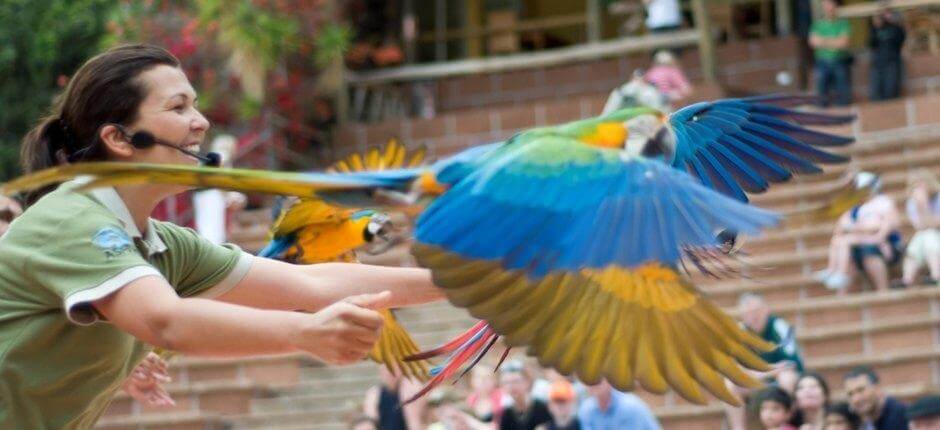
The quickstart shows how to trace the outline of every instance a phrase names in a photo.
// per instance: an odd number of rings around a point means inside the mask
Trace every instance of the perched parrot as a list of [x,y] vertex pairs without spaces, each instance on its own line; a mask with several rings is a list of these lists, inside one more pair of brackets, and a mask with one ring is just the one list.
[[345,174],[301,174],[116,163],[79,164],[36,173],[0,188],[5,193],[46,185],[79,174],[94,176],[89,186],[153,182],[205,186],[303,196],[317,195],[329,201],[358,201],[409,192],[434,178],[443,191],[416,220],[413,254],[451,301],[484,321],[454,341],[418,358],[449,354],[429,384],[428,389],[476,362],[501,337],[511,346],[527,347],[540,363],[593,385],[604,377],[617,389],[630,390],[639,385],[658,394],[670,388],[695,404],[708,401],[702,389],[731,404],[740,403],[724,385],[724,376],[742,387],[759,385],[742,367],[765,371],[769,367],[755,353],[774,348],[744,329],[701,294],[682,273],[679,266],[691,251],[717,249],[716,231],[755,234],[779,221],[776,214],[748,205],[746,192],[761,192],[796,173],[819,173],[818,163],[840,163],[846,159],[818,148],[850,144],[852,139],[809,130],[804,125],[842,124],[853,117],[801,112],[790,108],[808,100],[801,97],[774,96],[750,99],[730,99],[692,105],[666,116],[651,108],[631,108],[597,118],[521,132],[505,142],[470,149],[428,167]]
[[[373,242],[375,238],[386,240],[391,223],[388,215],[371,209],[355,209],[336,206],[314,197],[307,197],[293,200],[283,206],[280,214],[271,227],[268,245],[257,254],[262,257],[279,259],[300,264],[310,264],[334,261],[357,262],[355,250]],[[404,360],[420,350],[397,320],[391,310],[386,309],[381,311],[384,321],[383,329],[379,340],[370,354],[370,358],[387,366],[391,372],[423,380],[427,379],[427,364],[423,361]],[[417,166],[423,162],[425,151],[421,149],[409,154],[405,147],[395,139],[390,139],[382,152],[372,148],[364,157],[356,153],[334,164],[329,170],[346,172],[361,171],[379,171],[388,169]]]

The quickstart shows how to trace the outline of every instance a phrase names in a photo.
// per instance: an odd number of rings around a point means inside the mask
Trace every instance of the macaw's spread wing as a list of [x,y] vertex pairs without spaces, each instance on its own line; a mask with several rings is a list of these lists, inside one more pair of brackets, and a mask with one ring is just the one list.
[[753,233],[776,222],[777,216],[709,190],[684,173],[657,162],[624,157],[617,151],[593,148],[565,138],[543,136],[531,142],[513,142],[501,147],[433,203],[418,221],[413,252],[421,265],[432,269],[435,283],[443,288],[452,303],[489,322],[494,330],[514,345],[527,345],[540,361],[565,373],[576,373],[588,383],[605,376],[618,388],[631,389],[636,381],[656,393],[671,387],[691,401],[704,402],[701,386],[729,403],[736,400],[723,387],[722,374],[745,386],[756,383],[738,365],[761,370],[768,368],[753,352],[770,346],[744,331],[680,277],[673,268],[686,246],[716,246],[715,231],[726,228]]
[[354,153],[335,163],[330,167],[329,171],[341,172],[378,171],[405,168],[413,168],[421,166],[424,162],[427,152],[425,147],[410,151],[396,139],[392,138],[388,141],[383,149],[371,148],[364,154]]
[[370,354],[369,358],[387,367],[392,373],[423,381],[428,380],[428,363],[424,360],[409,361],[404,358],[417,354],[420,350],[413,340],[401,325],[390,309],[380,311],[383,318],[383,325],[379,339]]
[[237,191],[308,197],[322,193],[339,193],[380,188],[393,188],[407,185],[411,178],[393,175],[355,174],[297,173],[243,169],[228,169],[198,166],[109,162],[81,163],[45,169],[13,180],[0,186],[0,194],[8,195],[66,181],[81,176],[88,176],[84,189],[107,186],[151,184],[161,184],[180,185],[201,188],[216,188]]
[[822,171],[817,164],[838,163],[847,161],[846,157],[825,151],[818,148],[843,146],[853,142],[852,138],[833,135],[808,129],[803,125],[836,125],[852,121],[855,116],[801,112],[767,103],[789,104],[795,97],[757,98],[755,99],[733,99],[693,104],[672,114],[668,121],[676,140],[675,156],[672,165],[695,176],[705,185],[742,201],[748,201],[745,192],[757,193],[765,191],[770,183],[783,182],[791,178],[793,173],[817,173]]
[[739,365],[758,370],[769,369],[753,351],[768,350],[771,346],[744,330],[685,281],[672,269],[653,263],[630,269],[613,267],[602,270],[562,271],[534,279],[521,270],[506,270],[494,261],[474,261],[433,246],[418,244],[413,251],[421,265],[432,268],[435,283],[444,288],[451,303],[468,309],[472,315],[484,320],[512,346],[528,346],[542,365],[552,367],[564,374],[575,374],[589,385],[605,378],[617,389],[633,390],[637,382],[651,392],[664,393],[670,386],[686,399],[703,404],[707,401],[700,387],[726,402],[737,404],[737,400],[725,387],[724,376],[741,386],[759,386]]

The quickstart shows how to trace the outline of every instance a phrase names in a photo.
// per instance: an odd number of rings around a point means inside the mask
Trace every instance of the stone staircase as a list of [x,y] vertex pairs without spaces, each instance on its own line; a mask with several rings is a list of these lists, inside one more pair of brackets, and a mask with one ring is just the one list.
[[[888,391],[907,400],[940,386],[940,289],[923,286],[881,294],[867,290],[837,297],[808,276],[824,266],[832,222],[809,225],[787,224],[746,241],[743,271],[754,279],[717,281],[697,274],[693,279],[709,297],[731,312],[739,294],[750,291],[762,293],[776,312],[795,324],[809,369],[820,371],[835,388],[843,372],[859,364],[869,364],[879,372]],[[149,409],[119,394],[97,429],[150,429],[345,429],[345,423],[358,409],[365,390],[377,382],[377,367],[370,362],[339,368],[325,367],[302,355],[237,360],[178,357],[171,364],[174,382],[168,388],[178,404],[170,409]],[[642,59],[629,58],[602,65],[575,65],[561,71],[540,71],[542,77],[515,75],[458,78],[437,82],[445,111],[436,119],[348,125],[337,132],[330,152],[336,156],[378,144],[394,134],[410,145],[425,144],[438,156],[475,144],[503,138],[522,128],[571,120],[598,113],[606,97],[606,91]],[[848,109],[859,116],[858,122],[829,131],[857,136],[859,142],[841,151],[852,156],[853,166],[882,174],[886,192],[901,203],[909,170],[926,167],[940,176],[940,94],[935,93],[940,77],[940,59],[917,58],[910,69],[913,97],[876,104],[862,103]],[[787,39],[736,44],[719,49],[722,79],[756,91],[773,91],[772,72],[792,66],[791,42]],[[822,175],[799,177],[752,199],[756,205],[785,213],[811,208],[839,186],[848,165],[829,168]],[[401,321],[423,347],[434,346],[467,328],[475,319],[444,302],[400,311]],[[724,425],[721,406],[716,401],[704,406],[692,405],[671,393],[661,396],[638,391],[656,412],[665,429],[721,429]],[[267,209],[240,214],[232,239],[250,251],[262,247],[270,217]],[[721,86],[700,86],[696,99],[715,98],[725,93]],[[682,54],[694,78],[697,74],[697,56],[688,52]],[[555,83],[564,90],[556,93],[541,88]],[[495,96],[499,91],[513,96]]]

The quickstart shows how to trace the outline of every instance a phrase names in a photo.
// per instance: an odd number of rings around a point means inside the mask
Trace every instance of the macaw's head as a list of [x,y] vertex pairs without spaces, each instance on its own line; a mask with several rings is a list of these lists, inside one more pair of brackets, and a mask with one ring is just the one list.
[[362,228],[364,240],[368,243],[373,242],[376,237],[385,240],[389,240],[389,232],[393,228],[390,218],[387,214],[374,211],[375,210],[361,210],[354,213],[351,217],[351,221],[358,226]]
[[662,113],[650,108],[629,108],[614,113],[584,128],[584,132],[580,136],[581,141],[590,145],[611,149],[619,149],[630,155],[660,160],[668,164],[672,162],[675,149],[675,138]]

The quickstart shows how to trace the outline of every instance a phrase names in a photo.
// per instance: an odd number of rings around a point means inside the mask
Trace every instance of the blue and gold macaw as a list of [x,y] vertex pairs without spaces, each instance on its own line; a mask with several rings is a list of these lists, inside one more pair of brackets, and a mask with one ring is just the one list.
[[739,403],[724,385],[725,376],[738,385],[754,386],[758,384],[742,367],[758,370],[769,368],[755,353],[774,347],[744,330],[700,293],[678,269],[690,250],[716,248],[718,230],[752,234],[779,221],[777,215],[747,204],[747,193],[761,192],[797,173],[819,173],[818,163],[840,163],[846,159],[823,149],[851,143],[851,139],[810,130],[804,126],[846,123],[852,117],[800,112],[790,108],[807,100],[799,97],[766,97],[758,99],[731,99],[693,105],[666,116],[650,108],[631,108],[598,118],[525,131],[502,143],[473,148],[429,167],[336,175],[275,173],[168,166],[115,165],[111,163],[69,166],[6,184],[4,192],[46,184],[77,174],[92,174],[101,184],[157,182],[306,196],[315,194],[329,201],[356,201],[407,193],[434,178],[443,191],[416,220],[413,254],[451,301],[483,321],[451,343],[417,358],[450,354],[428,386],[433,386],[477,361],[501,337],[511,346],[524,347],[542,363],[591,384],[605,378],[617,389],[630,390],[638,385],[659,394],[671,387],[692,402],[705,403],[704,390],[731,404]]
[[[387,214],[370,209],[355,209],[337,206],[314,197],[307,197],[290,201],[283,205],[279,215],[270,229],[269,243],[257,254],[262,257],[273,258],[300,264],[310,264],[334,261],[358,262],[355,251],[371,243],[376,239],[387,240],[391,222]],[[384,321],[383,329],[379,340],[370,354],[371,359],[384,364],[394,373],[424,380],[428,374],[426,362],[404,359],[417,354],[419,348],[399,323],[390,309],[381,310]],[[397,139],[390,139],[382,151],[373,148],[363,156],[353,154],[330,167],[329,171],[340,172],[372,172],[418,166],[423,162],[425,153],[423,148],[410,153]]]

